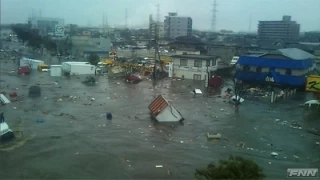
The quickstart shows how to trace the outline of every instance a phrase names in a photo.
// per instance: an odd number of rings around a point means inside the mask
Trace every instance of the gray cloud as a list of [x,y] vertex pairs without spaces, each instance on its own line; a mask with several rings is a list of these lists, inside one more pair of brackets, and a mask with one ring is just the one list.
[[[163,0],[159,1],[153,0],[1,0],[1,23],[7,23],[26,22],[28,17],[32,16],[32,9],[34,9],[34,14],[39,15],[39,8],[43,17],[55,17],[64,18],[66,24],[71,23],[82,25],[87,25],[89,21],[93,25],[98,25],[102,24],[102,16],[104,12],[107,16],[109,25],[125,25],[125,9],[128,8],[128,23],[130,27],[147,27],[149,14],[156,16],[156,4],[159,3],[160,7],[161,20],[163,20],[165,15],[169,12],[177,12],[182,16],[192,16],[195,29],[209,30],[212,15],[211,12],[213,0]],[[301,31],[320,30],[320,14],[318,10],[320,6],[320,0],[217,0],[218,5],[217,22],[217,29],[229,29],[237,31],[246,31],[249,29],[250,15],[251,13],[251,30],[255,31],[259,20],[280,20],[283,15],[291,15],[293,20],[298,21],[301,25]]]

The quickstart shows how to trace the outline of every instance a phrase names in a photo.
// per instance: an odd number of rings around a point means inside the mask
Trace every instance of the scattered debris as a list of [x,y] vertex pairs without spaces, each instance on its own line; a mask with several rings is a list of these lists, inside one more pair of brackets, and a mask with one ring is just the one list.
[[0,94],[0,99],[1,103],[6,104],[10,103],[9,99],[3,94]]
[[29,97],[40,97],[41,95],[41,88],[38,86],[31,86],[29,89],[29,95],[28,93]]
[[207,138],[210,139],[221,139],[222,135],[219,133],[213,133],[215,134],[211,133],[212,134],[208,133],[207,134]]
[[154,99],[150,105],[148,107],[151,112],[152,117],[156,119],[157,121],[162,122],[178,122],[184,120],[184,119],[180,113],[180,112],[175,109],[173,105],[172,105],[161,95],[160,95],[155,99]]
[[274,152],[273,153],[272,151],[271,156],[276,157],[278,156],[278,153]]
[[290,125],[291,128],[298,129],[302,129],[301,125],[300,125],[296,122],[292,122]]
[[112,120],[112,113],[106,113],[106,119],[108,120]]

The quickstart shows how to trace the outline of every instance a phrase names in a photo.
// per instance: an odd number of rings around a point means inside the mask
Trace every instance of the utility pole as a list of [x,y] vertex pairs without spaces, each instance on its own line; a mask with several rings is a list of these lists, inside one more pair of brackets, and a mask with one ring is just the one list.
[[156,72],[157,68],[156,69],[157,63],[158,62],[161,69],[161,75],[165,74],[163,72],[163,66],[160,55],[159,50],[159,46],[158,42],[159,38],[160,20],[160,5],[158,4],[156,5],[157,9],[157,22],[155,24],[155,58],[154,75],[154,79],[156,79],[156,74],[157,76]]

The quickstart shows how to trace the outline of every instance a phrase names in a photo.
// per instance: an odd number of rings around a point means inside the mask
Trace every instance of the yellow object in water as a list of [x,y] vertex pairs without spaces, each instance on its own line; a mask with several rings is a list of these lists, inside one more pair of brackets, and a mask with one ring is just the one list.
[[113,60],[109,59],[104,59],[100,61],[107,64],[107,65],[111,65],[113,62]]
[[38,69],[41,73],[43,69],[49,69],[49,65],[45,64],[40,64],[38,67]]
[[308,76],[306,86],[306,91],[313,92],[318,92],[319,94],[320,90],[320,76],[316,76],[310,75],[312,76]]

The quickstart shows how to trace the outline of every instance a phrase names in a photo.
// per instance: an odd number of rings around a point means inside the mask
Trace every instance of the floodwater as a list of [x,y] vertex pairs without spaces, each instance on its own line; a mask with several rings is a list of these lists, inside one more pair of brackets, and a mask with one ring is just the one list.
[[[138,84],[126,84],[121,80],[110,77],[99,77],[96,86],[84,86],[81,82],[85,77],[57,78],[49,77],[48,73],[41,73],[37,72],[30,76],[8,76],[5,70],[2,66],[1,81],[1,91],[8,93],[15,91],[19,94],[19,101],[1,107],[7,122],[13,130],[19,131],[19,136],[13,143],[0,145],[0,174],[3,179],[23,178],[52,179],[72,178],[85,179],[194,179],[194,169],[206,166],[210,162],[226,158],[231,154],[240,155],[255,160],[264,170],[270,179],[286,179],[286,168],[320,167],[319,145],[315,144],[320,140],[319,136],[308,134],[305,130],[312,127],[320,129],[319,116],[313,111],[304,109],[298,106],[310,97],[303,94],[298,94],[294,97],[271,105],[267,100],[247,100],[240,106],[240,112],[235,113],[231,105],[225,102],[223,98],[213,95],[208,97],[206,94],[192,98],[190,91],[196,87],[204,89],[202,84],[195,84],[191,81],[178,81],[164,80],[155,84],[150,81],[144,81]],[[184,123],[168,124],[156,123],[150,119],[148,106],[154,98],[160,94],[164,95],[181,113],[185,118]],[[41,83],[42,95],[37,99],[31,99],[27,97],[28,87],[37,83]],[[222,134],[223,140],[217,141],[208,141],[206,137],[207,132]],[[294,121],[301,125],[302,129],[294,129],[289,126]],[[114,115],[112,121],[106,120],[106,112],[110,112]],[[270,152],[279,152],[278,158],[271,157]],[[245,144],[243,148],[238,146],[241,142]],[[164,166],[156,169],[156,165]],[[95,101],[90,100],[95,97]]]

